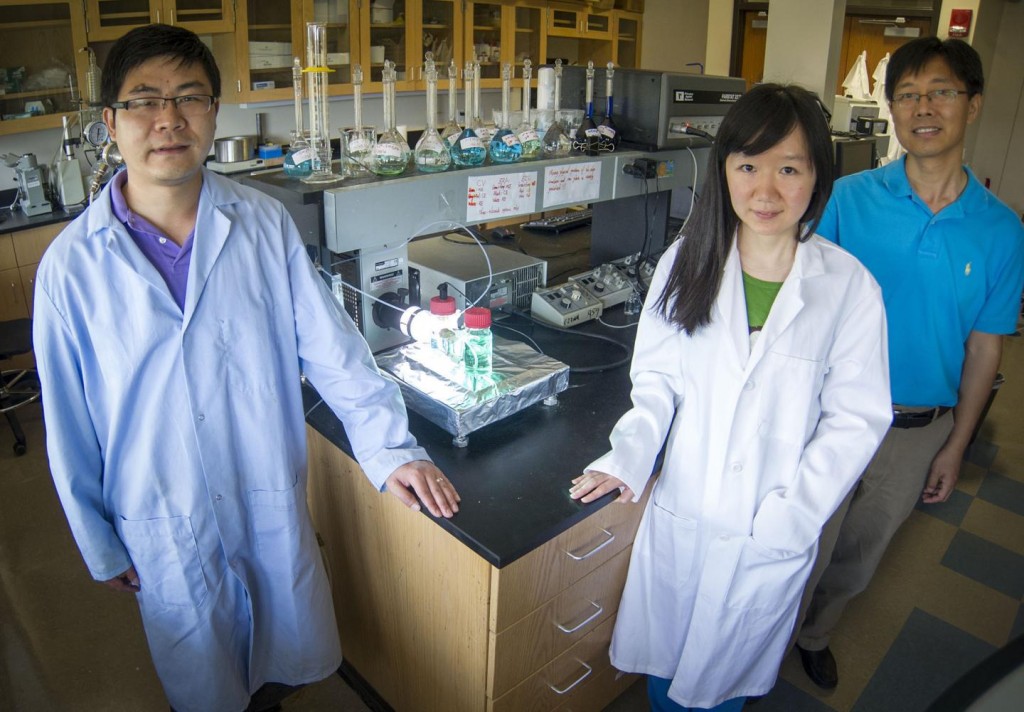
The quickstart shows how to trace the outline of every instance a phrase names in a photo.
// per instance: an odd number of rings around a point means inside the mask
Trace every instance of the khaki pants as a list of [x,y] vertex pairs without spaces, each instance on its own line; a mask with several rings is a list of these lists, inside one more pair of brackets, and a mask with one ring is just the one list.
[[828,646],[831,634],[849,601],[866,589],[893,536],[920,499],[934,456],[945,443],[953,427],[953,418],[951,410],[927,426],[907,429],[891,427],[857,485],[822,530],[817,560],[807,584],[802,605],[807,613],[797,637],[798,646],[807,650],[820,650]]

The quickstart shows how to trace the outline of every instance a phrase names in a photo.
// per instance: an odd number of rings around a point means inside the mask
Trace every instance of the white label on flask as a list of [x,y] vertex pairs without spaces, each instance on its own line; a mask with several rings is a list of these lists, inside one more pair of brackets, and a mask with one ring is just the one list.
[[596,127],[594,128],[587,128],[585,131],[585,135],[588,137],[599,137],[600,133]]
[[309,148],[305,148],[297,151],[292,154],[292,161],[295,165],[299,165],[312,159],[312,150]]
[[535,130],[531,129],[527,129],[519,133],[520,142],[524,143],[539,140],[539,135]]
[[479,137],[465,137],[460,142],[460,147],[464,150],[478,148],[484,148],[483,143]]
[[396,144],[386,143],[378,143],[374,149],[374,156],[381,158],[401,158],[401,149]]
[[509,147],[514,147],[520,145],[520,141],[518,137],[514,134],[510,133],[502,136],[501,139],[504,144]]
[[611,139],[615,139],[616,131],[613,127],[605,125],[598,126],[598,132],[605,137]]
[[370,142],[364,138],[355,138],[350,141],[348,145],[349,152],[354,154],[367,151],[370,146]]

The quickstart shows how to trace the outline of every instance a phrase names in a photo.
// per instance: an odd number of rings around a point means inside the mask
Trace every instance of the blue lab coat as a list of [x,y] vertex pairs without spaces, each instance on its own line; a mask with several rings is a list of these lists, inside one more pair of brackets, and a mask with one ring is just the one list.
[[50,468],[74,536],[93,578],[106,581],[134,565],[140,578],[139,604],[153,659],[172,706],[178,710],[243,710],[251,693],[268,681],[296,684],[319,680],[336,670],[342,659],[330,590],[306,504],[307,456],[299,371],[305,374],[344,423],[358,461],[378,489],[400,464],[428,457],[408,432],[405,408],[396,385],[379,374],[364,340],[314,270],[292,221],[278,201],[205,171],[183,314],[161,277],[111,212],[109,189],[59,236],[40,261],[35,290],[34,341],[42,387]]

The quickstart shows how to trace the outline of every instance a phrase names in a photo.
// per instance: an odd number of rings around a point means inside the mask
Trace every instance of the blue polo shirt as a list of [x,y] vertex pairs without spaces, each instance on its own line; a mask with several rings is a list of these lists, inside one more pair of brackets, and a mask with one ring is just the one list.
[[863,172],[838,180],[817,232],[852,253],[866,266],[881,286],[887,315],[892,402],[909,406],[956,405],[966,342],[971,331],[999,334],[1014,333],[1024,287],[1024,232],[1020,218],[979,183],[968,168],[968,184],[958,199],[936,214],[914,193],[906,175],[904,159],[877,169]]

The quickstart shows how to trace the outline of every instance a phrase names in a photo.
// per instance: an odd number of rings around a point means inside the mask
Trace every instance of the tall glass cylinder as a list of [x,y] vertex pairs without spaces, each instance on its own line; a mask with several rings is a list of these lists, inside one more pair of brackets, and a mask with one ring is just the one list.
[[441,136],[450,148],[462,130],[458,122],[457,92],[458,69],[453,57],[448,66],[448,120],[441,131]]
[[522,156],[522,145],[516,133],[509,126],[511,67],[510,63],[504,63],[501,70],[502,82],[502,110],[500,122],[489,143],[489,154],[493,163],[512,163],[520,160]]
[[310,121],[311,174],[301,180],[307,183],[325,183],[339,181],[342,177],[332,172],[328,109],[328,78],[326,32],[326,23],[311,22],[307,24],[306,68]]
[[402,174],[408,166],[411,154],[407,141],[397,130],[395,116],[395,84],[397,77],[394,62],[386,59],[382,75],[383,89],[384,130],[373,149],[372,169],[375,174],[387,176]]
[[480,166],[485,162],[487,153],[485,145],[472,127],[473,107],[473,88],[474,68],[472,62],[466,62],[464,72],[464,82],[465,126],[452,143],[450,150],[453,163],[458,166]]
[[426,103],[426,127],[415,148],[414,155],[415,164],[420,171],[432,173],[447,170],[451,162],[451,157],[447,145],[442,139],[436,128],[437,102],[437,82],[438,76],[432,52],[426,52],[425,57],[424,74],[427,82]]
[[569,155],[572,147],[572,142],[561,122],[560,111],[562,68],[562,60],[556,58],[554,74],[553,119],[542,139],[544,158],[561,158]]

